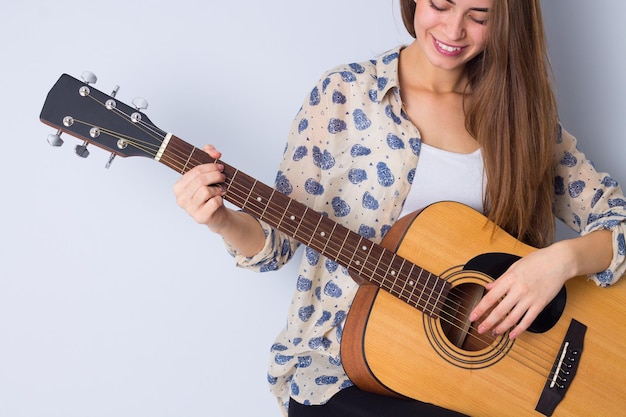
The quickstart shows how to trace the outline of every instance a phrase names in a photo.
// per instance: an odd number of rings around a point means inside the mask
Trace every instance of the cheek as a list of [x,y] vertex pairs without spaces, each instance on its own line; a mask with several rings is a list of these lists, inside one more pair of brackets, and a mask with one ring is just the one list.
[[481,51],[485,49],[487,42],[487,37],[488,33],[486,28],[477,28],[472,34],[472,38],[474,41],[475,46]]
[[437,25],[440,17],[431,7],[425,4],[425,1],[417,1],[416,11],[414,17],[414,26],[416,31],[421,30],[427,29],[433,27]]
[[436,21],[432,18],[423,14],[421,15],[416,14],[414,21],[414,29],[418,37],[424,38],[426,32],[436,26]]

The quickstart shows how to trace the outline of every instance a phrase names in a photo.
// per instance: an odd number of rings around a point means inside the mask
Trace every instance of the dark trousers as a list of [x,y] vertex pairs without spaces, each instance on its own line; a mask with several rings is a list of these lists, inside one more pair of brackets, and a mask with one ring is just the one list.
[[302,405],[291,399],[289,403],[289,417],[461,417],[465,415],[430,404],[412,400],[387,397],[363,391],[355,386],[342,390],[330,399],[326,404],[310,406]]

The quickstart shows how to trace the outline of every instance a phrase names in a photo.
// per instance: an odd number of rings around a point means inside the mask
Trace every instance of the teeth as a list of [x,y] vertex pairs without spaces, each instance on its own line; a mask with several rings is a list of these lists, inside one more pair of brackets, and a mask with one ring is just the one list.
[[442,49],[448,52],[456,52],[460,50],[462,48],[458,47],[453,47],[442,43],[438,41],[437,42],[438,46]]

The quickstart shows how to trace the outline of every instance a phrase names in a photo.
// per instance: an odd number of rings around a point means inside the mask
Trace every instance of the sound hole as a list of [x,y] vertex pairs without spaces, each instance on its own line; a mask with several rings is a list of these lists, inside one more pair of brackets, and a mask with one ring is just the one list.
[[479,334],[475,325],[469,321],[469,314],[482,298],[484,294],[485,290],[482,285],[474,283],[464,283],[453,287],[445,304],[440,317],[443,333],[450,343],[463,350],[472,352],[484,349],[492,345],[496,338],[490,334]]

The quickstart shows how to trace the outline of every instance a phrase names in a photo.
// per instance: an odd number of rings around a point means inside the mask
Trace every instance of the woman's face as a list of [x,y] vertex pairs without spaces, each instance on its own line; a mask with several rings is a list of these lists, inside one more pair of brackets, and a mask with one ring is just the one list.
[[417,41],[428,59],[434,66],[444,69],[455,69],[464,65],[484,50],[487,38],[489,13],[493,0],[416,0],[416,9],[414,23]]

